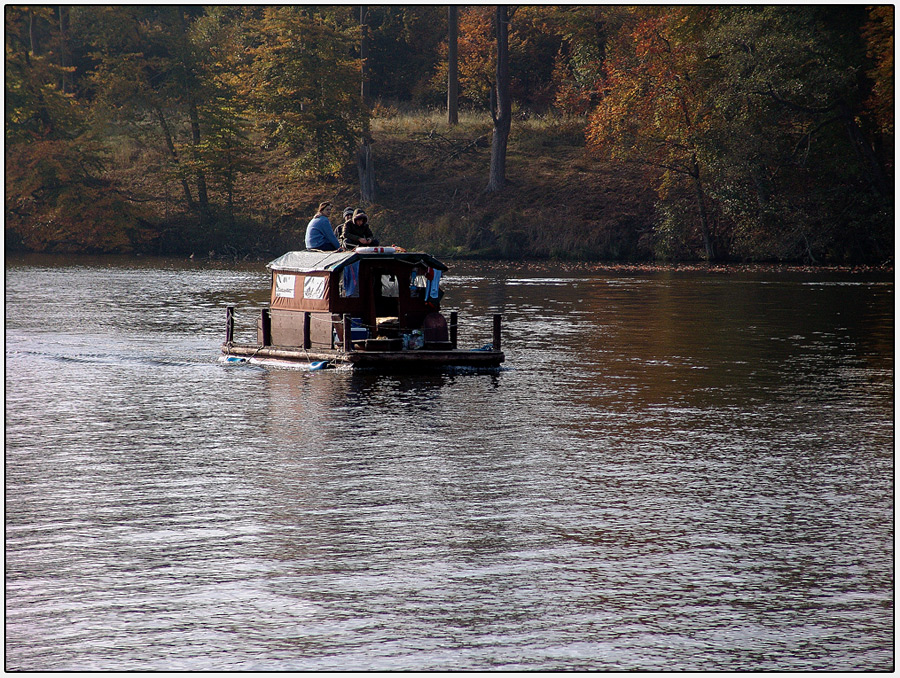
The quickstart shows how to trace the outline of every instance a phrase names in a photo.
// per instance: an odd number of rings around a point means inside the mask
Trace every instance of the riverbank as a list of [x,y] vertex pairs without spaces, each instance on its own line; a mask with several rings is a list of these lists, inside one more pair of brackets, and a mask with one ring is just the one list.
[[[375,202],[363,206],[381,243],[431,251],[441,256],[504,258],[525,257],[622,261],[652,260],[653,255],[651,233],[655,200],[638,168],[596,162],[586,156],[581,119],[519,118],[513,126],[508,149],[506,188],[498,194],[485,193],[490,163],[491,122],[486,116],[463,114],[459,125],[449,129],[442,113],[390,114],[373,120],[372,131],[377,193]],[[223,251],[238,255],[301,248],[306,225],[320,200],[332,200],[338,209],[360,206],[356,168],[349,166],[341,177],[316,180],[292,174],[289,157],[279,151],[263,152],[259,156],[260,173],[242,176],[235,189],[235,211],[239,216],[230,241],[197,233],[202,240],[188,249]],[[122,180],[137,186],[151,180],[135,168],[122,175]],[[156,203],[157,219],[167,206]],[[143,192],[160,195],[160,186]]]
[[[569,274],[578,275],[607,273],[646,275],[662,273],[707,273],[712,275],[783,274],[814,275],[866,275],[893,280],[893,264],[876,265],[807,265],[784,263],[742,263],[712,264],[700,262],[690,263],[664,263],[638,262],[624,263],[550,259],[485,259],[441,254],[439,258],[453,270],[462,268],[508,274],[514,276],[522,274],[550,275]],[[264,264],[275,257],[248,255],[236,257],[224,252],[209,252],[201,256],[160,256],[137,253],[104,255],[19,252],[9,252],[4,256],[7,269],[22,266],[42,266],[47,268],[120,266],[130,268],[170,267],[193,269],[232,267],[242,270],[264,270]]]
[[[514,122],[508,149],[508,185],[501,193],[485,194],[490,162],[491,121],[487,115],[463,113],[459,125],[449,129],[441,112],[405,114],[390,110],[373,119],[372,130],[377,188],[376,201],[364,206],[381,242],[458,257],[524,257],[624,261],[652,260],[653,197],[638,169],[597,162],[585,155],[582,120],[519,116]],[[43,207],[30,196],[7,196],[6,250],[212,256],[265,258],[302,245],[306,225],[321,200],[331,200],[339,208],[360,206],[356,168],[349,165],[340,177],[316,179],[296,174],[291,168],[292,159],[280,150],[257,149],[253,158],[257,171],[238,177],[228,210],[226,197],[210,185],[210,202],[220,205],[213,219],[203,223],[185,209],[178,180],[157,170],[163,161],[157,146],[139,143],[126,134],[113,134],[108,138],[103,180],[111,192],[128,200],[102,227],[85,223],[60,199]]]
[[[586,153],[582,118],[516,115],[509,140],[506,187],[498,193],[485,193],[490,162],[491,121],[485,114],[463,113],[459,125],[449,128],[441,111],[408,113],[381,108],[371,124],[377,191],[375,202],[363,206],[381,243],[428,251],[445,258],[518,259],[605,262],[615,265],[653,266],[657,258],[656,196],[642,167],[597,160]],[[156,256],[193,256],[198,259],[267,260],[289,250],[302,248],[306,225],[321,200],[331,200],[338,209],[360,206],[356,168],[349,165],[339,177],[314,179],[292,171],[292,159],[281,150],[258,147],[252,160],[256,171],[238,176],[229,200],[219,187],[210,185],[210,203],[220,206],[204,222],[185,208],[180,186],[175,176],[159,170],[165,163],[159,146],[113,131],[106,140],[106,159],[101,182],[70,179],[77,190],[67,188],[35,190],[36,177],[64,164],[66,158],[43,148],[49,159],[27,166],[30,151],[19,149],[7,154],[6,250],[78,253],[127,253]],[[700,259],[702,247],[699,231],[695,242],[684,244],[680,260]],[[854,261],[838,253],[832,258],[817,258],[815,264]],[[72,195],[91,205],[91,209],[72,209]]]

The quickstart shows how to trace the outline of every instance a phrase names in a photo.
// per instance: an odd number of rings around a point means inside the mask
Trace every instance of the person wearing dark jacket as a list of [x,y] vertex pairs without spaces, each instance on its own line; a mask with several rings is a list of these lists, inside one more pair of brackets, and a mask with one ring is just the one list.
[[340,240],[343,230],[347,224],[352,224],[352,217],[355,210],[351,207],[346,207],[342,213],[342,222],[337,224],[334,229],[336,237]]
[[352,215],[352,219],[344,223],[341,233],[341,240],[342,246],[346,249],[355,248],[361,246],[378,246],[378,241],[368,225],[368,219],[365,213],[361,209],[357,209]]

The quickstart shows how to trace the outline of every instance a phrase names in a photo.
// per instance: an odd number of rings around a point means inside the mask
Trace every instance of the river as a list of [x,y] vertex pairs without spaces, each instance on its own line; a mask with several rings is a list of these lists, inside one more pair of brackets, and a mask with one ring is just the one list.
[[255,337],[255,317],[268,299],[268,276],[262,264],[30,256],[6,258],[6,669],[12,671],[391,671],[396,670],[885,671],[894,668],[893,551],[894,409],[894,290],[892,274],[600,270],[576,265],[449,262],[443,309],[459,311],[461,348],[490,342],[492,313],[503,313],[504,369],[495,372],[392,376],[333,370],[314,372],[218,362],[227,305],[238,307],[236,339]]

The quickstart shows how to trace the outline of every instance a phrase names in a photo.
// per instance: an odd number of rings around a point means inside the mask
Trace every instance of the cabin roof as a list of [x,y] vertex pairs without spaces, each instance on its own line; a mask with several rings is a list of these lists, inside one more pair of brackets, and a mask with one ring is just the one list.
[[419,252],[371,253],[358,253],[354,251],[342,252],[329,252],[310,250],[288,252],[267,264],[267,269],[272,270],[302,273],[328,271],[337,271],[350,264],[363,260],[378,260],[401,261],[414,265],[422,265],[442,271],[448,270],[447,266],[430,255]]

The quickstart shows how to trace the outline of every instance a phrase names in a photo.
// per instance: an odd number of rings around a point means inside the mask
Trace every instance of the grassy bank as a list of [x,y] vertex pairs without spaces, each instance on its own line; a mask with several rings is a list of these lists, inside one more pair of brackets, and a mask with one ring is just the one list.
[[[639,173],[633,168],[594,161],[585,156],[582,120],[517,116],[509,138],[507,169],[508,186],[501,193],[485,194],[490,161],[491,122],[485,114],[462,113],[459,125],[449,128],[442,112],[402,113],[383,109],[372,123],[377,189],[376,203],[366,206],[372,227],[382,243],[427,250],[443,256],[582,259],[620,261],[646,260],[652,256],[650,231],[653,215],[653,197]],[[340,208],[359,205],[358,178],[355,167],[348,167],[342,176],[322,181],[292,174],[289,157],[279,150],[258,151],[255,159],[261,171],[241,177],[235,190],[234,219],[221,214],[215,227],[201,227],[183,211],[179,185],[155,170],[161,160],[152,146],[143,147],[123,138],[118,141],[109,176],[126,194],[136,197],[147,223],[156,226],[160,235],[147,242],[151,253],[195,253],[199,256],[262,257],[302,247],[305,227],[320,200],[330,199]],[[222,201],[222,196],[213,192],[213,200]]]
[[480,117],[465,117],[451,131],[438,115],[391,117],[376,121],[375,134],[380,186],[379,200],[383,223],[401,239],[445,253],[466,256],[540,257],[606,259],[614,260],[644,258],[650,255],[649,242],[640,243],[642,235],[648,235],[652,219],[652,197],[638,173],[589,160],[584,152],[583,121],[539,118],[517,119],[513,125],[508,148],[506,189],[496,194],[485,194],[490,160],[491,124]]

